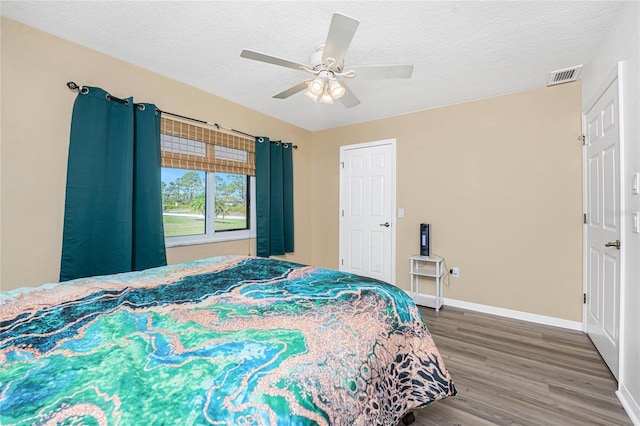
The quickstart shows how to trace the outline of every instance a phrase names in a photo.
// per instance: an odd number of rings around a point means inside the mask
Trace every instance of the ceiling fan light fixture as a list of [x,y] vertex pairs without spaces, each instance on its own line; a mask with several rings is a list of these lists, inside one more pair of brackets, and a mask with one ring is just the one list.
[[312,100],[314,102],[318,102],[319,96],[313,94],[308,90],[304,92],[305,96]]
[[308,92],[316,96],[320,96],[323,92],[325,85],[325,81],[327,80],[321,76],[319,76],[309,83],[308,88]]
[[338,99],[342,97],[345,93],[346,92],[345,87],[336,79],[334,78],[330,80],[328,89],[330,96],[334,99]]
[[319,98],[319,102],[321,103],[328,104],[333,104],[333,101],[334,99],[329,92],[327,87],[325,87],[325,89],[322,94]]

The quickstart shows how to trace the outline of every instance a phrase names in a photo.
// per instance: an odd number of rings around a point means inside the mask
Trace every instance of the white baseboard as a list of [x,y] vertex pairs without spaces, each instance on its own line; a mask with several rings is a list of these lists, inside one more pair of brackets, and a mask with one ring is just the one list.
[[616,393],[617,396],[630,419],[635,426],[640,426],[640,402],[635,400],[629,391],[623,384],[619,384],[620,389]]
[[[480,304],[449,298],[444,298],[444,306],[451,306],[494,315],[541,324],[559,327],[579,331],[583,330],[581,322],[552,317],[514,310]],[[423,294],[419,293],[413,300],[420,306],[435,307],[435,296]]]

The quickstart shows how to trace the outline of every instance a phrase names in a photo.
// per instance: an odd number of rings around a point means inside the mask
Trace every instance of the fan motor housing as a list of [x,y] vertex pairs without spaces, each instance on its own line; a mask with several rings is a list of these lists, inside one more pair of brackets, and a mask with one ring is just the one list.
[[319,43],[316,47],[314,52],[310,55],[309,59],[309,63],[314,70],[317,71],[321,69],[327,70],[340,73],[343,67],[343,63],[334,63],[330,65],[324,63],[323,58],[325,43]]

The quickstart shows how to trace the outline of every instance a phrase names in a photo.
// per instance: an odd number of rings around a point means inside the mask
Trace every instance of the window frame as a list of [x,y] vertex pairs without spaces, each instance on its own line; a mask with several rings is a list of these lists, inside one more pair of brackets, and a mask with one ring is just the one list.
[[247,175],[249,183],[249,190],[247,194],[247,213],[249,216],[249,228],[240,230],[215,231],[215,172],[206,171],[205,200],[205,234],[165,237],[165,245],[167,248],[174,247],[187,246],[256,238],[255,182],[255,176]]

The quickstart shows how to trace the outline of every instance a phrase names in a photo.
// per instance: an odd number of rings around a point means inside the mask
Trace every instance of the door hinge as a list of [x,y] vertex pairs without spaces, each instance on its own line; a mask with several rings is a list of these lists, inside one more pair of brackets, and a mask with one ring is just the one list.
[[343,267],[344,263],[344,259],[341,259],[341,264]]
[[344,210],[342,210],[341,213],[342,217],[344,217]]
[[341,169],[342,168],[344,168],[344,162],[340,162]]
[[587,297],[586,293],[583,293],[583,304],[586,304],[587,302]]
[[586,136],[583,134],[578,137],[579,142],[580,141],[581,141],[583,146],[586,145]]
[[587,224],[587,215],[585,212],[583,215],[583,223],[586,224]]

